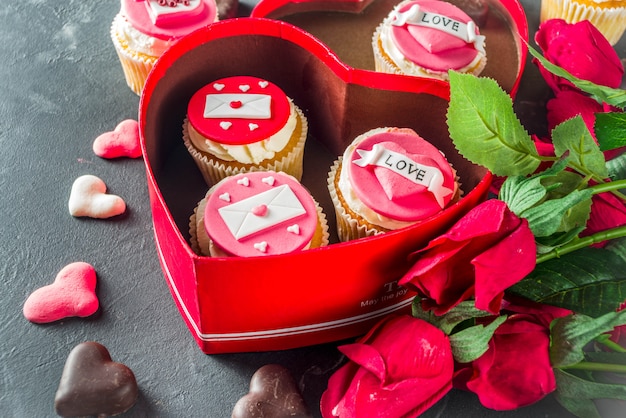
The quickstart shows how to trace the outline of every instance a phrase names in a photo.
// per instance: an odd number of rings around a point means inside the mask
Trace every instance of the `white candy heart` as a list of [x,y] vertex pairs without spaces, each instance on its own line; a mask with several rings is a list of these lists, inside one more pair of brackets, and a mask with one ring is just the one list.
[[249,127],[250,131],[253,131],[259,128],[259,125],[254,123],[249,123]]
[[248,85],[240,85],[239,88],[242,92],[247,92],[250,88],[250,86]]
[[223,121],[219,124],[222,129],[227,130],[232,126],[232,123],[227,121]]
[[237,179],[237,184],[239,184],[248,187],[249,185],[249,179],[248,177],[244,177],[238,180]]
[[258,83],[261,88],[266,88],[268,85],[269,84],[268,81],[259,81],[259,83]]
[[218,91],[221,91],[225,86],[224,84],[220,83],[214,83],[213,86],[214,89]]
[[265,253],[267,250],[268,243],[265,241],[261,241],[263,242],[256,243],[252,246],[256,249],[261,252]]
[[275,178],[273,176],[270,176],[262,178],[262,182],[267,184],[271,186],[273,186],[275,181]]
[[124,213],[126,209],[126,205],[124,201],[121,197],[110,194],[106,194],[106,184],[99,177],[92,175],[84,175],[77,178],[73,183],[68,204],[69,211],[72,216],[79,217],[87,217],[103,219],[115,216]]
[[226,192],[218,196],[220,200],[227,201],[225,202],[229,202],[231,201],[230,194]]
[[287,226],[287,231],[293,233],[297,235],[299,235],[300,231],[299,225],[298,224],[294,224],[288,227]]

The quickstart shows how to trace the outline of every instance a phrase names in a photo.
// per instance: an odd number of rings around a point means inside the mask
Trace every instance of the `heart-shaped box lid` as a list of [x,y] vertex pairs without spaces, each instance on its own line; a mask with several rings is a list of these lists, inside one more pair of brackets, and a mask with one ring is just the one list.
[[[240,18],[218,22],[182,38],[160,58],[149,76],[140,101],[139,122],[158,255],[174,300],[200,348],[206,353],[277,350],[338,340],[362,334],[383,316],[393,312],[409,311],[413,295],[396,282],[409,267],[407,256],[449,227],[467,211],[486,198],[492,174],[461,157],[448,137],[446,120],[448,84],[441,81],[376,73],[353,68],[345,64],[323,43],[305,31],[288,23],[264,18]],[[198,256],[190,249],[188,227],[189,217],[208,188],[184,146],[181,136],[187,101],[200,87],[216,79],[243,74],[266,79],[280,86],[306,114],[310,127],[305,154],[303,182],[324,208],[330,224],[334,230],[334,213],[326,185],[326,177],[331,164],[356,135],[378,126],[401,126],[413,128],[439,148],[457,170],[465,194],[460,201],[422,223],[382,235],[344,243],[335,242],[326,247],[286,255],[243,258],[214,258]]]
[[[260,0],[251,12],[251,16],[275,19],[287,22],[305,30],[326,45],[341,61],[354,68],[374,71],[374,57],[371,45],[372,36],[376,28],[401,0]],[[526,61],[527,49],[525,43],[528,39],[528,26],[524,10],[518,0],[480,0],[487,8],[487,13],[479,27],[481,34],[486,37],[487,64],[480,76],[495,78],[504,90],[515,95]],[[444,0],[462,8],[469,2],[465,0]]]

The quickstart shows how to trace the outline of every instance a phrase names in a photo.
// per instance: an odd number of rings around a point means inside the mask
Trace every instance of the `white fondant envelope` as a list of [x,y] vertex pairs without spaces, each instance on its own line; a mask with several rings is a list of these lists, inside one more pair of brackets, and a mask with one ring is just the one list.
[[[295,194],[288,185],[284,184],[240,201],[220,208],[218,211],[224,222],[230,231],[236,239],[240,239],[306,213],[306,211]],[[265,205],[267,209],[263,216],[254,215],[253,210],[261,205]]]
[[205,105],[203,116],[206,118],[234,118],[257,119],[269,119],[271,116],[271,96],[263,94],[253,94],[224,93],[220,94],[206,94]]

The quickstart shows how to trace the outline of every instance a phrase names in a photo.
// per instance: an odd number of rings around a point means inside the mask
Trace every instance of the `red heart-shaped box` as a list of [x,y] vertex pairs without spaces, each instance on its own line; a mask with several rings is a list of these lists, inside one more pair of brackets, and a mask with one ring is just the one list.
[[[449,138],[445,117],[449,92],[447,83],[413,77],[382,74],[354,68],[342,62],[332,50],[309,32],[283,21],[263,18],[241,18],[217,22],[180,40],[163,55],[149,76],[140,100],[139,123],[157,248],[161,264],[173,297],[186,323],[203,352],[212,353],[276,350],[334,341],[363,334],[383,316],[393,312],[408,312],[414,295],[397,285],[397,281],[408,268],[407,255],[423,246],[487,196],[492,174],[460,157]],[[383,235],[339,244],[333,231],[330,246],[287,255],[244,258],[212,258],[195,255],[188,242],[189,216],[208,188],[182,142],[181,131],[187,103],[195,91],[213,80],[233,75],[251,75],[269,80],[280,86],[305,113],[309,121],[309,138],[306,145],[303,181],[324,208],[332,231],[335,224],[334,212],[326,186],[327,173],[332,163],[354,137],[369,129],[382,126],[411,127],[440,148],[458,171],[465,195],[460,201],[437,215],[417,225]],[[507,8],[518,27],[524,27],[525,18],[520,7]],[[519,60],[525,60],[524,43],[517,44]],[[514,70],[514,80],[520,79],[521,71]],[[521,61],[512,68],[524,68]]]

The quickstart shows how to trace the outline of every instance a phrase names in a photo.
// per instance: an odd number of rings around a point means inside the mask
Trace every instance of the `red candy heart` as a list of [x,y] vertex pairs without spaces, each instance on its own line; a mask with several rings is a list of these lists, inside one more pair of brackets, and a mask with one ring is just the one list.
[[230,103],[230,107],[234,109],[237,109],[242,107],[242,102],[237,100],[238,101],[231,101]]
[[121,414],[129,409],[135,404],[138,394],[138,386],[133,372],[126,365],[112,361],[111,357],[107,348],[96,342],[85,342],[76,346],[70,353],[66,361],[55,397],[55,407],[57,414],[65,417],[88,416],[109,416]]
[[249,393],[240,399],[236,404],[232,413],[232,418],[275,417],[312,417],[289,371],[280,365],[271,364],[262,367],[256,371],[251,380]]
[[70,317],[86,317],[92,315],[98,310],[99,302],[95,292],[96,282],[96,271],[90,264],[83,262],[75,262],[64,267],[58,274],[52,284],[39,288],[30,295],[23,306],[23,315],[30,321],[36,323],[47,323]]
[[137,121],[128,119],[120,122],[113,131],[103,133],[94,140],[93,147],[94,153],[100,157],[108,159],[122,157],[137,158],[142,155],[139,138],[139,130]]

